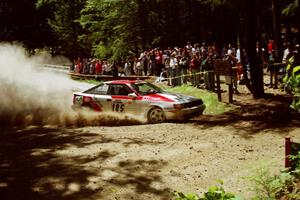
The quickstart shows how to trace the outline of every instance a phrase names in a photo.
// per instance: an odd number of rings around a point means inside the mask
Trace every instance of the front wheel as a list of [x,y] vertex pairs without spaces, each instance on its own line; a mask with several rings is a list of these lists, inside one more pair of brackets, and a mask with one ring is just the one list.
[[161,108],[155,107],[156,108],[152,108],[148,113],[148,122],[151,123],[160,123],[164,121],[165,121],[166,118],[164,112]]

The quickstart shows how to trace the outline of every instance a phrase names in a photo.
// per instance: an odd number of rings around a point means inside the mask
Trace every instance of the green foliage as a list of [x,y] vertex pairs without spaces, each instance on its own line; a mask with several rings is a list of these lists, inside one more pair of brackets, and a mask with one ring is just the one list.
[[124,59],[127,55],[131,54],[131,51],[138,48],[137,44],[141,42],[140,41],[136,30],[135,30],[137,22],[137,4],[135,0],[87,0],[86,4],[84,8],[81,12],[81,16],[79,21],[83,28],[89,32],[85,35],[89,38],[88,40],[92,42],[94,56],[104,59],[119,60]]
[[101,44],[99,44],[95,46],[94,45],[93,51],[93,55],[98,58],[105,60],[109,58],[110,58],[111,54],[111,53],[110,49],[105,46],[104,46],[102,42],[99,43]]
[[200,200],[235,200],[240,199],[239,197],[235,197],[235,195],[234,194],[225,192],[224,188],[222,187],[223,183],[221,182],[219,186],[213,186],[209,188],[208,192],[205,192],[203,198],[200,198]]
[[175,191],[175,192],[172,193],[173,199],[176,200],[198,200],[200,199],[197,194],[192,193],[184,194],[185,193]]
[[200,197],[196,194],[192,193],[184,194],[181,192],[174,192],[172,193],[173,197],[174,200],[242,200],[242,198],[231,193],[226,192],[223,187],[223,182],[221,181],[220,180],[219,185],[213,186],[210,187],[207,192],[204,193],[203,197]]
[[299,8],[299,0],[292,0],[294,1],[289,4],[282,10],[282,14],[286,15],[287,16],[295,16],[297,12],[297,11]]
[[277,181],[277,177],[272,174],[271,175],[270,169],[266,166],[259,166],[254,172],[252,176],[248,177],[248,178],[254,185],[253,191],[257,194],[256,195],[255,199],[276,199],[276,196],[277,192],[281,190],[281,188],[285,185],[280,182]]
[[300,110],[300,77],[290,76],[286,82],[286,90],[292,93],[294,96],[295,97],[291,106],[291,108],[295,109],[296,110]]
[[102,81],[98,81],[94,79],[72,79],[80,82],[82,82],[91,84],[96,85],[100,84]]
[[[300,195],[297,183],[299,183],[299,166],[300,162],[297,162],[296,170],[292,171],[288,171],[286,170],[281,172],[277,175],[272,174],[270,168],[266,165],[264,165],[257,167],[251,176],[247,177],[253,184],[253,191],[255,192],[255,196],[252,200],[272,200],[281,199],[282,197],[286,197],[286,199],[299,199]],[[300,154],[296,156],[295,155],[294,159],[300,160]]]
[[47,19],[49,27],[50,26],[55,37],[55,41],[53,41],[52,45],[53,51],[57,53],[57,54],[61,54],[71,58],[75,58],[78,54],[82,54],[86,48],[82,43],[79,43],[79,36],[83,31],[80,25],[77,20],[80,18],[80,12],[84,5],[87,0],[37,0],[36,7],[41,10],[46,10],[48,13]]
[[20,1],[14,0],[0,0],[0,22],[1,26],[0,37],[0,41],[3,42],[5,41],[12,42],[22,43],[29,53],[34,53],[35,48],[42,48],[46,45],[49,45],[49,43],[52,39],[51,34],[51,30],[46,22],[46,17],[48,13],[44,10],[37,10],[35,4],[35,0],[24,0]]
[[290,154],[289,159],[291,162],[295,167],[295,170],[297,170],[292,172],[295,174],[294,172],[298,172],[299,171],[300,173],[300,150],[297,155],[291,155]]

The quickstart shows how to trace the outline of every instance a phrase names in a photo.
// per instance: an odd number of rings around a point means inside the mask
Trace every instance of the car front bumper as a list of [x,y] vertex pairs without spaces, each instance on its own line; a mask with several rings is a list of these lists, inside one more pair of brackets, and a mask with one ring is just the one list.
[[188,108],[186,108],[179,110],[171,110],[165,111],[167,121],[168,120],[183,120],[198,116],[202,114],[206,106],[203,103],[202,105]]

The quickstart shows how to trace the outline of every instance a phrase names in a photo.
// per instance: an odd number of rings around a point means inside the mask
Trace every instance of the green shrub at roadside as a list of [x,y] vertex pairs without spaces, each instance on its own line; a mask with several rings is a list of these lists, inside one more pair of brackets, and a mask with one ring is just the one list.
[[291,108],[295,109],[296,110],[300,111],[300,77],[293,77],[293,76],[289,78],[286,83],[286,90],[290,93],[294,95],[294,99],[292,105],[291,103]]
[[258,166],[250,177],[247,177],[248,180],[254,184],[252,189],[255,195],[251,200],[273,200],[280,199],[289,200],[300,199],[300,190],[299,186],[300,182],[300,154],[296,156],[291,156],[291,160],[295,161],[296,165],[296,170],[291,170],[289,169],[282,171],[278,174],[272,174],[270,168],[266,165]]
[[192,193],[184,194],[181,192],[174,192],[172,193],[173,197],[173,200],[242,200],[244,199],[231,193],[226,192],[223,187],[223,182],[221,181],[219,181],[219,185],[211,186],[208,190],[208,191],[204,193],[203,197],[200,197],[196,194]]

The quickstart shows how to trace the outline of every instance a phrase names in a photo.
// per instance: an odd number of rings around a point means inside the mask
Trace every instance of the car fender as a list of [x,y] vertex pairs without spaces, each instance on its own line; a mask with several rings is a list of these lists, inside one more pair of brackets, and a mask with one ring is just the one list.
[[146,117],[147,119],[148,112],[152,109],[156,107],[160,108],[161,109],[165,112],[166,108],[166,106],[165,106],[160,102],[153,102],[148,105],[150,106],[147,106],[144,112],[144,117]]

